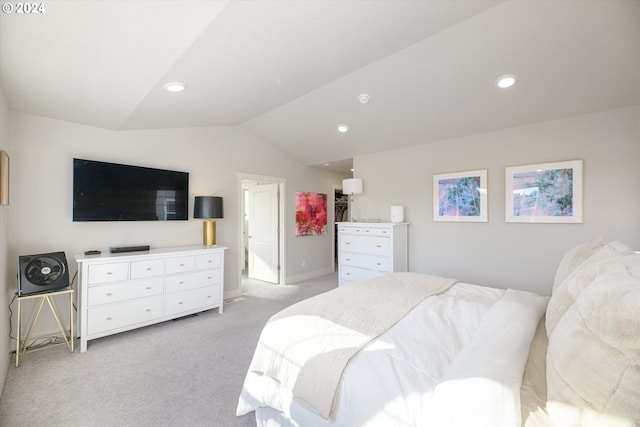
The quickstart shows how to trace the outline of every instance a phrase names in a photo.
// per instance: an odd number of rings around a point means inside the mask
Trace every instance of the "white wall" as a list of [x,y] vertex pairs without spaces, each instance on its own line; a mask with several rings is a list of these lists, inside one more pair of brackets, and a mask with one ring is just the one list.
[[[10,357],[9,349],[10,345],[10,339],[6,332],[9,328],[9,317],[7,308],[9,304],[9,295],[16,292],[9,292],[14,288],[8,284],[7,276],[8,221],[8,206],[0,206],[0,331],[5,331],[0,334],[0,396],[4,385]],[[4,150],[10,153],[9,144],[9,113],[4,94],[3,86],[0,81],[0,150]]]
[[[153,247],[198,244],[202,241],[202,220],[160,222],[72,222],[72,159],[76,157],[190,172],[190,218],[193,207],[193,195],[218,195],[224,198],[224,218],[217,220],[217,244],[229,247],[225,261],[225,297],[232,297],[240,294],[240,190],[237,176],[239,172],[286,178],[286,201],[287,277],[324,274],[332,270],[332,235],[295,238],[295,191],[308,191],[332,194],[333,185],[340,184],[343,176],[305,165],[238,127],[198,128],[129,131],[112,131],[15,112],[10,112],[12,192],[7,258],[9,262],[7,277],[13,278],[7,287],[16,288],[17,256],[62,250],[66,252],[71,272],[77,271],[72,255],[92,248],[106,251],[112,246],[147,244]],[[3,304],[0,315],[7,309]],[[308,260],[303,268],[302,259]]]
[[[640,189],[640,106],[504,130],[375,154],[359,156],[354,159],[355,176],[364,179],[364,192],[357,200],[360,217],[390,219],[390,205],[405,205],[405,221],[409,222],[410,270],[447,276],[483,285],[531,290],[545,294],[549,293],[556,267],[565,251],[576,244],[594,239],[621,240],[632,247],[640,249]],[[518,224],[505,222],[505,167],[582,158],[584,162],[584,224]],[[432,221],[432,174],[488,168],[488,223],[445,223]]]

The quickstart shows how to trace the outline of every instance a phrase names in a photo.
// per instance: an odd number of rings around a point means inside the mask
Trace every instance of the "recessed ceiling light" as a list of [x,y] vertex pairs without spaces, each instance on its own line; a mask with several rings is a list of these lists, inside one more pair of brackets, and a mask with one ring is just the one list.
[[186,87],[185,83],[179,82],[171,82],[163,85],[163,88],[170,92],[179,92],[183,91]]
[[347,126],[343,124],[337,126],[338,131],[342,133],[346,133],[348,130],[348,126]]
[[363,93],[358,96],[359,102],[364,105],[365,104],[369,103],[370,99],[370,96],[367,94]]
[[496,85],[501,88],[505,89],[510,87],[514,85],[517,79],[517,76],[513,74],[507,74],[500,77],[496,80]]

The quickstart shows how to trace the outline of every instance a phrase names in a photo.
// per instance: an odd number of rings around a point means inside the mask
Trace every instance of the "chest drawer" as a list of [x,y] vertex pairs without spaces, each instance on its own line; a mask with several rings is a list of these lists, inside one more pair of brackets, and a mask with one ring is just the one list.
[[167,276],[165,282],[166,288],[166,292],[176,292],[191,289],[209,286],[216,285],[221,283],[221,270],[217,269],[209,270],[185,274],[171,276]]
[[222,265],[222,253],[214,253],[210,254],[197,255],[195,258],[196,269],[199,270],[215,268],[220,268]]
[[387,274],[388,273],[384,272],[348,266],[343,266],[340,270],[340,282],[355,282],[369,279]]
[[155,320],[163,316],[164,299],[163,295],[158,295],[145,298],[141,298],[114,304],[105,305],[88,309],[87,330],[89,335],[101,333],[111,330],[126,327],[130,327],[136,324]]
[[344,252],[340,254],[340,265],[361,267],[362,268],[387,272],[392,272],[392,266],[390,257],[370,255],[356,253]]
[[389,228],[375,227],[364,227],[362,231],[362,234],[366,236],[374,236],[387,237],[391,235],[391,231]]
[[129,271],[129,262],[122,262],[120,263],[97,264],[88,266],[88,276],[87,283],[90,285],[104,283],[109,283],[127,280]]
[[390,239],[385,237],[356,236],[354,235],[343,235],[340,241],[340,250],[347,252],[355,252],[367,254],[389,256],[391,253],[392,248]]
[[195,256],[185,256],[183,257],[172,257],[166,259],[166,273],[170,274],[193,271],[195,268]]
[[205,287],[177,293],[167,296],[165,308],[168,315],[174,315],[183,312],[210,307],[218,306],[220,302],[220,285]]
[[147,279],[122,283],[93,286],[88,289],[88,307],[99,305],[113,303],[122,301],[154,295],[162,294],[164,290],[164,281],[162,277]]
[[156,259],[154,260],[149,260],[135,261],[131,262],[131,278],[136,279],[149,277],[160,276],[164,274],[164,259]]

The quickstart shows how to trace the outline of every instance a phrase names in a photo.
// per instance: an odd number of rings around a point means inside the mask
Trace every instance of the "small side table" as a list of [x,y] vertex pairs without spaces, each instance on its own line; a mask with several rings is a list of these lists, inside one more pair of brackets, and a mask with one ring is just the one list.
[[[65,289],[60,291],[22,296],[17,297],[18,304],[17,313],[16,360],[16,367],[19,367],[19,360],[20,356],[28,352],[26,346],[30,339],[33,329],[36,324],[45,301],[47,302],[53,314],[65,341],[71,352],[74,352],[73,325],[73,289]],[[22,302],[29,299],[40,299],[34,316],[27,331],[25,339],[21,341],[21,329],[22,317],[21,306]],[[69,294],[69,330],[65,329],[60,319],[59,313],[51,297],[65,294]]]

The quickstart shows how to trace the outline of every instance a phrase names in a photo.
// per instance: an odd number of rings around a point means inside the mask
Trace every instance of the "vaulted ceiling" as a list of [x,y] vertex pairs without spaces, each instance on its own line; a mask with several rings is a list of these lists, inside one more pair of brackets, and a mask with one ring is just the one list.
[[[40,14],[3,13],[0,17],[0,77],[10,109],[115,130],[205,126],[241,126],[311,166],[331,163],[343,169],[353,156],[631,105],[640,104],[640,0],[505,0],[313,0],[171,1],[48,1]],[[501,90],[495,86],[496,77],[505,74],[517,74],[516,86]],[[187,88],[178,94],[165,91],[162,85],[174,81],[184,82]],[[369,94],[369,103],[360,103],[360,94]],[[338,123],[349,127],[346,133],[337,132]]]

